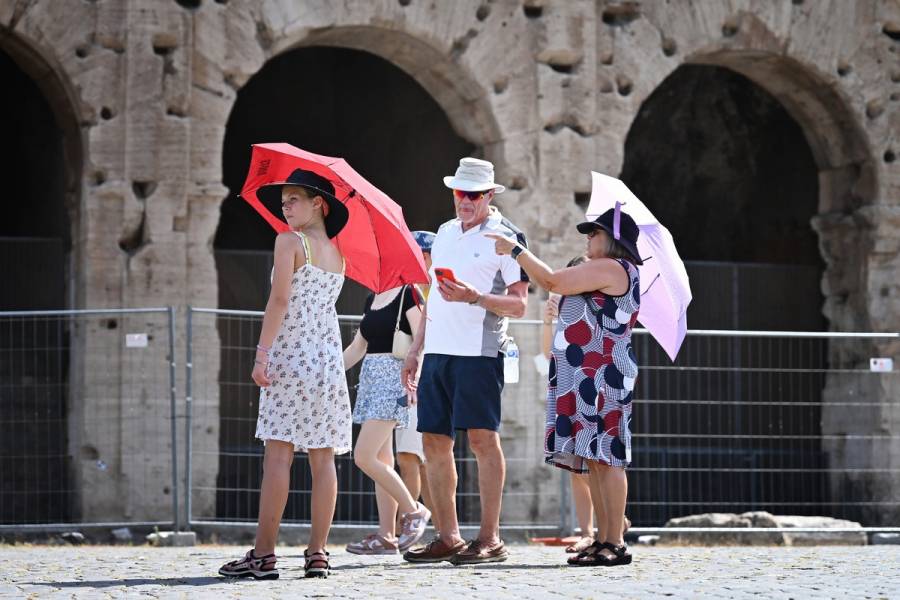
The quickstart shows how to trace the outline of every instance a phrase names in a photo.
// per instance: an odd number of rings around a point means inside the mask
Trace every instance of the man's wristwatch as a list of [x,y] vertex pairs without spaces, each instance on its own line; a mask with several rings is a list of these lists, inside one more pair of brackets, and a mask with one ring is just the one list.
[[514,260],[518,258],[520,254],[522,254],[525,250],[526,249],[522,246],[517,244],[512,248],[511,252],[511,256]]

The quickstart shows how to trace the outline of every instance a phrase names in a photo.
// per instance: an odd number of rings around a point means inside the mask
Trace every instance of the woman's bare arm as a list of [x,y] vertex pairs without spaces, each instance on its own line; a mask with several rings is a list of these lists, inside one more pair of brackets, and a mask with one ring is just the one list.
[[365,355],[367,351],[367,342],[358,329],[352,341],[343,352],[343,360],[345,370],[349,370],[359,362]]

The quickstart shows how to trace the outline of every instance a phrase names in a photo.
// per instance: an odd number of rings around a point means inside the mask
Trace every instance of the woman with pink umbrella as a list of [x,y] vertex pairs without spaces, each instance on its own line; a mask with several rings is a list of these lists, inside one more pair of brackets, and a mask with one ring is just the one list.
[[495,240],[496,253],[512,255],[536,284],[561,296],[549,370],[545,448],[546,462],[577,473],[588,473],[595,502],[601,502],[606,522],[596,522],[596,542],[568,561],[572,566],[612,566],[630,564],[632,557],[624,543],[623,534],[627,488],[625,469],[631,461],[631,434],[629,430],[633,390],[637,375],[637,364],[630,337],[640,309],[640,280],[637,266],[642,264],[637,248],[638,228],[631,217],[618,209],[611,209],[594,220],[578,224],[578,232],[586,236],[586,262],[556,272],[514,240],[495,234],[484,234]]

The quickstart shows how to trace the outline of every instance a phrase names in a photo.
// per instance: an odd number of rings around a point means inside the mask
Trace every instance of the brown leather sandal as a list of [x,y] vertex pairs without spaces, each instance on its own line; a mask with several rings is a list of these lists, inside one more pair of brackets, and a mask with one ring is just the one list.
[[317,552],[309,553],[309,549],[304,549],[304,556],[305,560],[304,569],[306,578],[327,578],[330,571],[329,552]]

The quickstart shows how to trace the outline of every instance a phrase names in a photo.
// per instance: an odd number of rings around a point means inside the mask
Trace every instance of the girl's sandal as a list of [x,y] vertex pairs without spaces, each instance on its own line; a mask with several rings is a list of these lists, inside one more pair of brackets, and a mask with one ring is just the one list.
[[567,564],[571,566],[582,567],[599,566],[608,559],[600,553],[604,546],[601,542],[596,541],[575,556],[568,558]]
[[254,555],[253,549],[250,549],[242,559],[229,562],[222,566],[218,571],[221,576],[238,578],[251,577],[258,579],[279,579],[279,573],[276,567],[277,558],[274,553],[258,557]]
[[304,549],[304,556],[305,560],[304,569],[306,578],[327,578],[330,571],[329,552],[317,552],[309,553],[308,549]]
[[632,555],[627,552],[627,546],[623,544],[618,546],[608,542],[601,545],[601,549],[605,549],[611,552],[614,556],[610,557],[602,554],[597,554],[603,559],[599,564],[605,566],[612,566],[627,565],[632,562]]
[[583,537],[577,542],[566,547],[565,552],[569,554],[578,554],[584,551],[591,546],[594,541],[593,537]]

